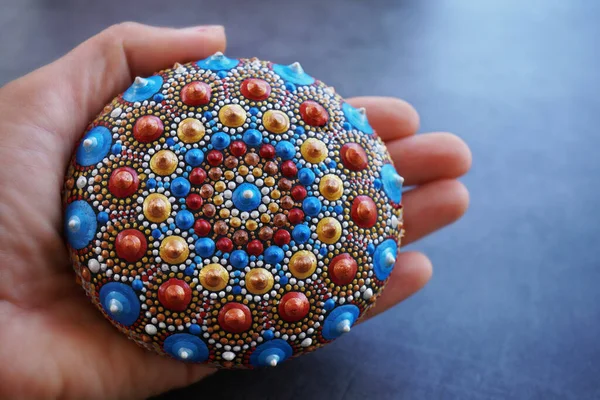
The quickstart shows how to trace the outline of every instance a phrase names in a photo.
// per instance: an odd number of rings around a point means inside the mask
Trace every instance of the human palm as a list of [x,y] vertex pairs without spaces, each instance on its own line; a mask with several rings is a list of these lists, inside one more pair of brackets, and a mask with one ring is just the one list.
[[[75,281],[62,238],[61,192],[63,176],[74,145],[88,123],[106,102],[129,85],[135,75],[146,75],[176,62],[203,58],[225,48],[225,37],[221,27],[178,29],[156,28],[128,23],[112,27],[84,43],[62,58],[0,89],[0,161],[0,309],[0,397],[22,398],[127,398],[144,397],[194,382],[215,371],[207,366],[186,364],[153,354],[135,345],[102,318],[87,300]],[[433,133],[415,136],[419,117],[410,105],[397,99],[368,97],[349,100],[354,106],[365,107],[371,124],[386,143],[405,184],[416,187],[403,196],[406,236],[403,243],[407,244],[458,219],[468,206],[468,192],[456,179],[470,167],[470,152],[461,140],[451,134]],[[402,252],[386,289],[368,318],[385,310],[420,289],[431,277],[431,263],[421,252]]]

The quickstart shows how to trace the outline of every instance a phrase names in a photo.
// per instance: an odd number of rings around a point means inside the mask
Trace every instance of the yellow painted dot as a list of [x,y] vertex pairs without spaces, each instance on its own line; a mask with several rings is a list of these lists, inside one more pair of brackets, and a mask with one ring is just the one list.
[[189,249],[186,241],[182,237],[176,236],[167,236],[162,242],[160,246],[159,253],[162,260],[167,263],[172,264],[179,264],[184,262],[187,258],[189,254]]
[[223,196],[219,195],[217,195],[213,198],[213,202],[215,205],[219,205],[223,204],[224,201]]
[[283,111],[277,110],[268,110],[263,114],[262,120],[264,127],[269,131],[274,133],[279,134],[286,132],[289,128],[290,122],[288,117]]
[[226,185],[223,181],[219,181],[214,184],[214,187],[217,192],[222,192],[226,189]]
[[258,177],[260,177],[263,173],[262,169],[257,167],[255,167],[252,172],[253,176]]
[[229,170],[225,172],[224,175],[227,180],[232,180],[234,177],[234,172]]
[[222,124],[228,127],[240,127],[245,123],[246,119],[246,112],[240,105],[236,104],[229,104],[222,107],[219,111],[218,115],[220,120]]
[[280,191],[278,190],[273,190],[271,193],[271,197],[274,199],[279,199],[281,195]]
[[271,187],[275,184],[275,179],[272,177],[268,177],[264,179],[264,182],[266,186]]
[[243,176],[247,175],[248,173],[248,168],[245,166],[240,166],[238,169],[238,173]]
[[292,255],[288,266],[290,271],[296,278],[303,279],[308,277],[312,275],[316,268],[317,264],[317,260],[315,255],[311,251],[305,250],[300,250]]
[[229,209],[225,208],[224,208],[220,210],[219,214],[221,218],[228,218],[230,216],[230,212]]
[[230,221],[230,225],[235,228],[241,226],[241,220],[239,218],[235,217],[232,217]]
[[269,223],[271,219],[270,215],[266,214],[262,214],[261,217],[261,222],[265,223]]
[[317,227],[317,231],[318,239],[322,242],[328,244],[332,244],[338,241],[341,236],[342,230],[341,225],[337,219],[332,217],[326,217],[319,221]]
[[328,174],[321,178],[319,185],[319,191],[326,199],[331,201],[339,199],[343,193],[343,184],[341,179],[337,176],[332,174]]
[[165,221],[170,215],[171,211],[171,205],[167,197],[162,194],[158,193],[152,193],[147,196],[144,200],[143,207],[143,212],[145,217],[152,222],[156,222],[156,223]]
[[178,163],[178,159],[176,155],[172,151],[168,150],[160,150],[153,155],[150,161],[150,166],[153,172],[159,175],[163,176],[172,174],[176,170]]
[[245,278],[245,284],[246,288],[250,293],[255,294],[263,294],[269,291],[273,287],[274,281],[273,275],[267,270],[263,268],[255,268],[246,273]]
[[205,134],[205,128],[201,121],[197,119],[193,118],[187,118],[180,122],[177,130],[177,134],[180,140],[185,143],[193,143],[197,142],[202,139]]
[[258,227],[258,223],[254,220],[248,220],[246,223],[246,228],[251,231],[253,231],[257,229]]
[[313,138],[309,138],[301,145],[301,153],[304,159],[309,162],[314,164],[318,164],[326,159],[328,154],[327,147],[323,141]]
[[279,209],[279,208],[278,204],[273,202],[269,204],[268,208],[271,213],[274,213],[278,211]]
[[219,291],[225,288],[229,280],[229,274],[225,268],[221,265],[215,263],[204,266],[201,270],[199,274],[199,279],[202,286],[206,289],[212,291]]

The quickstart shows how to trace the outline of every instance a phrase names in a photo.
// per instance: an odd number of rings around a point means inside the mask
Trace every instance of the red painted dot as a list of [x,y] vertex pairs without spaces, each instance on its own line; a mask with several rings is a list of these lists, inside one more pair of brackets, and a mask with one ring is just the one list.
[[158,290],[158,301],[166,308],[173,311],[184,311],[188,306],[191,301],[192,295],[191,289],[185,281],[175,278],[171,278],[160,286]]
[[285,322],[296,322],[301,320],[306,317],[310,309],[310,303],[304,294],[300,292],[287,292],[281,299],[278,308],[279,315]]
[[139,142],[144,143],[148,143],[154,141],[160,137],[164,130],[164,126],[162,121],[157,117],[153,115],[146,115],[139,118],[135,123],[133,129],[133,135],[135,139]]
[[264,248],[262,242],[258,240],[253,240],[249,242],[247,246],[247,250],[250,255],[254,255],[257,256],[261,254],[262,254]]
[[297,173],[298,169],[294,162],[290,160],[285,160],[281,165],[281,171],[284,176],[289,177],[294,177]]
[[363,147],[356,143],[345,143],[340,150],[340,154],[342,162],[346,168],[353,171],[357,171],[362,170],[367,167],[368,161],[367,155]]
[[303,200],[307,195],[307,191],[305,187],[299,185],[292,187],[291,194],[292,198],[297,201]]
[[190,182],[195,185],[200,185],[205,181],[207,174],[205,170],[201,168],[194,168],[190,173],[189,178]]
[[200,236],[206,236],[211,230],[211,226],[209,222],[203,219],[200,219],[195,221],[194,226],[194,232]]
[[208,163],[212,166],[217,166],[221,164],[223,160],[223,155],[220,151],[216,150],[212,150],[207,153],[207,159]]
[[308,100],[303,102],[300,106],[299,110],[302,118],[305,123],[311,126],[323,126],[328,123],[329,116],[327,112],[323,106],[316,102],[311,100]]
[[276,153],[275,148],[275,147],[269,144],[265,144],[260,147],[259,154],[262,157],[266,159],[272,159],[274,158]]
[[231,302],[224,305],[219,312],[218,317],[218,321],[221,328],[227,332],[236,333],[241,333],[246,331],[252,326],[252,317],[249,308],[243,304],[235,302]]
[[113,171],[109,179],[108,188],[112,195],[119,198],[123,198],[131,196],[138,190],[139,184],[138,176],[134,169],[127,167],[120,167]]
[[289,244],[291,237],[290,232],[284,229],[280,229],[275,232],[273,239],[276,245],[281,246]]
[[241,141],[235,141],[231,143],[230,148],[232,155],[239,157],[245,154],[247,150],[247,147],[245,143]]
[[225,253],[231,252],[233,248],[233,245],[232,240],[226,237],[221,237],[221,238],[217,240],[216,245],[217,249]]
[[371,198],[367,196],[362,195],[356,197],[353,201],[351,209],[351,218],[359,227],[364,228],[370,228],[374,226],[377,220],[377,206]]
[[196,210],[198,209],[202,206],[203,202],[203,201],[202,197],[198,194],[194,193],[189,195],[186,199],[186,204],[190,210]]
[[248,78],[243,81],[240,87],[240,91],[243,96],[249,99],[257,101],[261,101],[267,99],[271,92],[271,88],[268,82],[262,79],[252,78]]
[[329,265],[328,269],[328,273],[331,280],[337,285],[342,286],[350,284],[356,276],[357,270],[357,263],[355,259],[350,256],[352,255],[345,253],[337,256],[332,259]]
[[119,232],[115,240],[115,249],[118,257],[132,263],[137,261],[145,255],[147,248],[147,243],[145,235],[137,229],[127,229]]
[[303,221],[304,217],[304,213],[301,209],[297,208],[294,208],[289,211],[288,215],[288,219],[291,223],[295,225],[300,223]]
[[208,104],[210,101],[211,93],[212,91],[210,86],[204,82],[194,81],[184,86],[181,90],[181,99],[183,103],[189,106],[196,106]]

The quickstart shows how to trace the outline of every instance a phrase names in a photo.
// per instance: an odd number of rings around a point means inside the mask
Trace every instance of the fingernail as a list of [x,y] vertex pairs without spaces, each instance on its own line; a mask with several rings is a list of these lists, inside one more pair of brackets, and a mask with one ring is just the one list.
[[185,30],[189,30],[199,32],[206,32],[213,31],[222,30],[225,28],[221,25],[199,25],[201,26],[196,26],[184,28],[181,29]]

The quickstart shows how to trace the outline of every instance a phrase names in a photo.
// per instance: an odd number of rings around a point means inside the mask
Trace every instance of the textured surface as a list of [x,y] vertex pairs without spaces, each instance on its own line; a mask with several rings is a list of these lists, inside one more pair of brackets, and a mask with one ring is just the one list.
[[356,321],[373,306],[396,263],[402,232],[402,177],[398,175],[382,140],[375,135],[363,110],[352,107],[324,83],[304,72],[300,64],[283,65],[261,60],[228,58],[220,52],[202,60],[177,65],[146,78],[137,77],[129,88],[106,105],[77,144],[64,181],[65,231],[75,271],[93,304],[126,335],[145,348],[183,361],[203,362],[230,367],[275,366],[292,356],[313,351],[349,332]]
[[401,95],[415,104],[422,115],[422,131],[444,129],[459,133],[473,148],[474,168],[464,180],[472,191],[472,206],[463,221],[413,246],[430,253],[437,270],[431,283],[423,292],[322,350],[269,371],[224,372],[194,386],[168,394],[162,398],[194,398],[218,388],[225,390],[224,398],[280,399],[362,399],[376,392],[378,398],[430,399],[435,398],[478,399],[501,398],[586,399],[599,397],[598,370],[600,326],[599,261],[598,177],[600,172],[598,122],[600,76],[595,45],[599,36],[600,5],[597,1],[521,0],[471,1],[313,1],[268,8],[266,2],[229,2],[188,0],[179,8],[164,9],[163,2],[156,1],[85,4],[77,1],[22,1],[4,5],[0,17],[0,80],[4,82],[56,58],[82,40],[111,23],[129,19],[158,24],[191,25],[202,23],[224,23],[229,27],[229,55],[261,57],[283,63],[301,60],[304,67],[347,97],[366,94]]

